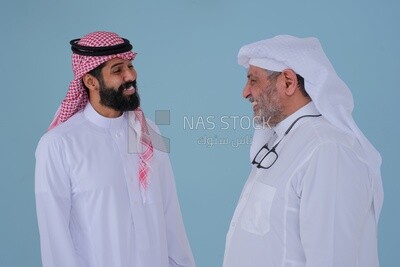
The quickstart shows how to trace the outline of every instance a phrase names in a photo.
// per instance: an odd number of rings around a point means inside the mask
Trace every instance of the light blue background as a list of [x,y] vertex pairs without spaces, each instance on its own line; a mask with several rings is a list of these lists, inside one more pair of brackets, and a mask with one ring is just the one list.
[[[138,81],[144,110],[149,118],[154,118],[155,110],[171,110],[171,126],[160,126],[162,133],[171,139],[171,153],[184,220],[195,258],[199,267],[221,266],[227,229],[237,200],[249,170],[248,145],[242,145],[237,148],[227,145],[205,146],[196,142],[204,137],[234,140],[252,135],[250,130],[234,129],[233,119],[226,131],[218,121],[223,116],[251,116],[251,105],[240,97],[246,73],[236,62],[237,51],[244,44],[281,34],[318,37],[339,74],[352,90],[355,101],[354,117],[359,126],[383,156],[382,172],[385,190],[385,202],[379,227],[379,247],[381,267],[398,266],[398,250],[400,217],[398,194],[400,190],[398,125],[400,53],[399,6],[396,1],[302,0],[275,1],[237,0],[156,0],[150,1],[116,0],[26,1],[2,1],[0,16],[1,38],[1,112],[0,249],[0,266],[16,266],[33,267],[40,266],[39,238],[36,220],[34,198],[34,151],[39,138],[44,133],[65,93],[72,77],[69,41],[96,30],[114,31],[131,40],[139,54],[134,63],[139,75]],[[184,117],[197,119],[213,115],[216,129],[203,129],[202,124],[196,129],[185,129]]]

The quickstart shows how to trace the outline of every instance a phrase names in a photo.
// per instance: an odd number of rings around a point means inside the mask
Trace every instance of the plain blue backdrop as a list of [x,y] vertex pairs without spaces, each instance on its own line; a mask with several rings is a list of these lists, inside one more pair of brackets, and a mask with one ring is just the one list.
[[[353,92],[355,102],[354,117],[360,128],[381,153],[383,159],[382,172],[385,191],[385,201],[379,226],[379,250],[382,267],[398,266],[398,249],[400,217],[398,195],[400,184],[398,172],[399,130],[398,124],[400,55],[399,6],[396,1],[305,0],[301,1],[213,0],[159,0],[141,1],[127,0],[13,1],[2,1],[0,14],[1,42],[1,114],[0,247],[0,266],[36,267],[41,265],[34,197],[34,151],[39,138],[46,130],[72,78],[69,41],[96,30],[114,31],[131,40],[138,54],[134,64],[138,72],[138,83],[144,109],[147,116],[154,119],[155,110],[169,110],[171,115],[170,125],[159,126],[164,135],[171,139],[171,155],[183,216],[191,245],[198,267],[217,267],[222,265],[226,232],[242,187],[249,171],[248,144],[242,144],[237,147],[228,144],[206,145],[200,140],[247,140],[251,133],[246,120],[237,121],[236,117],[252,116],[251,105],[240,97],[245,80],[246,71],[237,64],[237,52],[242,45],[281,34],[318,37],[337,71]],[[220,123],[222,116],[228,124]],[[188,126],[187,120],[197,122]]]

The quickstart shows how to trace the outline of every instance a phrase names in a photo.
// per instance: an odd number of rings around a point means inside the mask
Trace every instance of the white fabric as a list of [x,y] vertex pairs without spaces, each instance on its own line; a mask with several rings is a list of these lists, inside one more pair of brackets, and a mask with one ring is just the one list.
[[[245,185],[233,216],[227,238],[223,267],[378,267],[377,242],[377,223],[374,216],[373,201],[373,186],[369,178],[368,164],[361,159],[362,149],[355,137],[337,129],[322,117],[306,117],[299,120],[277,146],[278,159],[270,169],[258,169],[253,166],[249,177]],[[311,102],[274,127],[277,134],[277,142],[281,139],[288,128],[297,118],[303,115],[320,114],[312,102]]]
[[292,69],[305,79],[305,89],[313,100],[320,113],[332,124],[356,137],[361,144],[363,152],[362,156],[367,162],[371,172],[371,178],[374,184],[374,202],[376,218],[378,220],[383,202],[383,191],[380,171],[381,161],[380,155],[359,129],[352,118],[353,102],[352,94],[344,82],[339,78],[329,60],[325,54],[318,39],[313,37],[307,38],[298,38],[287,35],[281,35],[273,38],[260,41],[243,46],[240,50],[238,56],[238,63],[246,68],[251,65],[278,72],[288,69]]
[[[150,182],[146,195],[146,203],[142,202],[138,179],[138,154],[128,154],[128,122],[126,113],[121,117],[112,119],[101,116],[88,104],[84,110],[76,114],[67,121],[45,134],[39,142],[36,153],[35,191],[43,267],[175,267],[179,266],[194,267],[195,265],[183,224],[176,192],[174,178],[168,154],[155,150],[151,161]],[[153,123],[151,128],[156,129]]]

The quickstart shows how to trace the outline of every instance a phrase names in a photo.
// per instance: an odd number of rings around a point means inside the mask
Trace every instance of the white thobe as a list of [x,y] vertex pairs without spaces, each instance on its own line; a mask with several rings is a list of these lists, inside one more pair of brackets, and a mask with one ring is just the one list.
[[138,170],[138,154],[128,152],[128,124],[127,113],[118,118],[107,118],[100,116],[89,103],[84,110],[76,114],[67,121],[47,133],[40,139],[36,152],[35,192],[43,267],[175,267],[180,266],[191,267],[195,265],[186,235],[178,201],[173,174],[168,154],[155,149],[150,164],[149,185],[143,196],[139,187]]
[[312,102],[278,124],[274,129],[278,136],[274,144],[283,139],[277,147],[278,160],[268,169],[259,169],[254,166],[244,187],[232,219],[227,236],[223,267],[379,267],[377,251],[377,225],[373,203],[373,190],[368,167],[360,156],[360,145],[355,138],[342,132],[328,123],[323,117],[306,117],[299,120],[284,138],[284,133],[295,120],[303,115],[320,114]]

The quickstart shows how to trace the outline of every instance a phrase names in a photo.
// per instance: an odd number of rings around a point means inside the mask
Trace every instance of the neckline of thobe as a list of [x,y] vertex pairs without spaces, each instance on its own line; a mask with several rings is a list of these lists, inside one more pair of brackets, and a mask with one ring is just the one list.
[[[320,114],[315,105],[312,101],[307,104],[286,118],[281,122],[271,129],[273,129],[277,135],[276,141],[277,140],[281,140],[292,123],[298,118],[305,115],[316,115]],[[296,128],[302,124],[300,119],[300,121],[295,124],[292,129]]]
[[121,128],[126,122],[125,119],[125,113],[124,113],[120,116],[115,118],[111,118],[105,117],[100,114],[94,109],[90,103],[88,103],[85,108],[83,112],[85,117],[90,121],[99,127],[111,130],[113,129],[117,129]]

